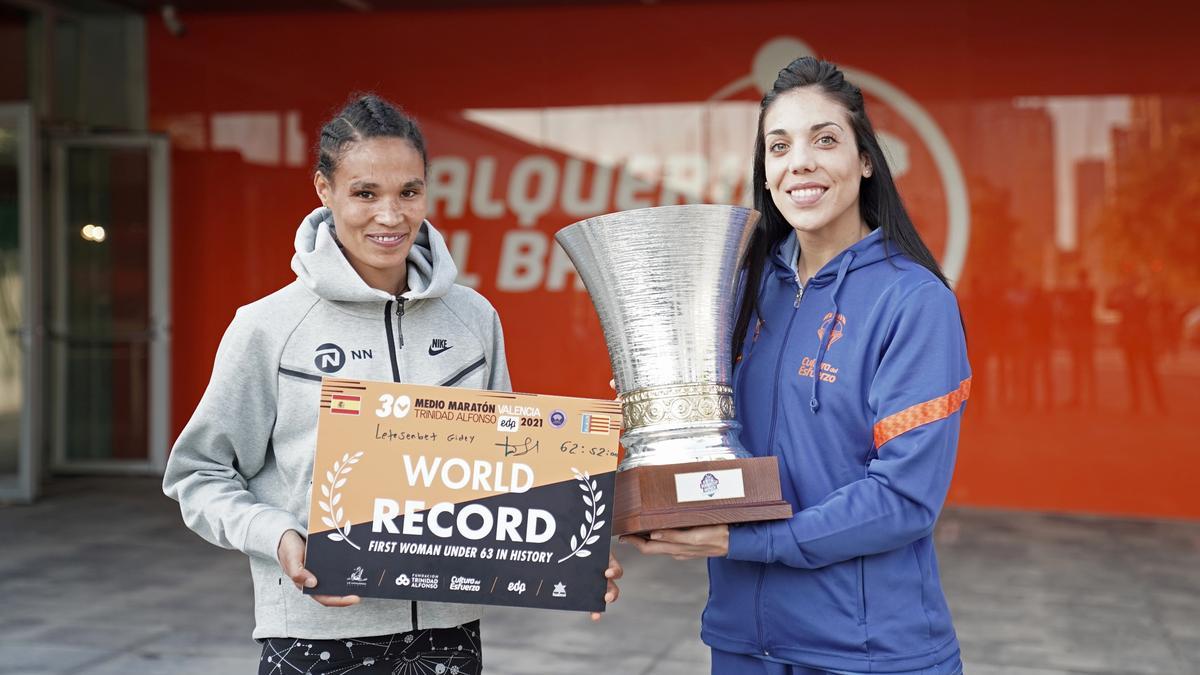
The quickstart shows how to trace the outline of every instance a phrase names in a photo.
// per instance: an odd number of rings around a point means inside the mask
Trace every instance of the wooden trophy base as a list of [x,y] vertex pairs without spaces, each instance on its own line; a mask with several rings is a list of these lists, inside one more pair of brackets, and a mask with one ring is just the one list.
[[613,535],[621,535],[648,532],[652,530],[684,528],[693,526],[790,518],[793,512],[790,503],[782,500],[777,457],[757,457],[753,458],[636,467],[616,474]]

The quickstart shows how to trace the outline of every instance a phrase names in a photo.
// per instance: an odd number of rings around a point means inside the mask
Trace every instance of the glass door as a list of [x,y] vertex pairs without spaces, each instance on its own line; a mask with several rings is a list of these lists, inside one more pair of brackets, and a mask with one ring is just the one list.
[[51,162],[54,185],[54,225],[51,231],[51,298],[47,336],[50,347],[52,420],[49,428],[55,471],[161,473],[168,452],[169,368],[169,207],[168,145],[166,138],[141,134],[57,139],[52,142]]
[[40,254],[39,240],[41,228],[34,226],[38,218],[35,161],[37,140],[31,108],[28,104],[0,104],[0,501],[30,502],[36,495],[40,476],[40,350],[38,310],[40,306],[40,290],[33,264]]

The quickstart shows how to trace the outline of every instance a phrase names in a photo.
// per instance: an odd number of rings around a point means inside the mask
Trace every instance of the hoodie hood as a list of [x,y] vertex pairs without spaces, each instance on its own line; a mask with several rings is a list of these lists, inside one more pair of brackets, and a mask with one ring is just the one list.
[[[350,265],[334,235],[334,225],[331,210],[321,206],[308,215],[299,226],[295,239],[295,252],[290,267],[305,286],[324,299],[343,302],[377,302],[393,300],[394,296],[380,289],[371,288]],[[457,269],[442,235],[426,220],[422,224],[407,257],[407,290],[400,296],[408,300],[417,300],[444,296],[453,285],[457,275]]]
[[[845,272],[850,272],[884,260],[889,256],[882,235],[882,229],[878,228],[836,256],[822,267],[812,279],[811,284],[818,287],[824,286],[837,280],[839,268],[846,258],[851,259]],[[798,273],[797,265],[799,250],[799,242],[794,229],[780,244],[771,258],[773,265],[774,273],[782,278],[797,277]]]

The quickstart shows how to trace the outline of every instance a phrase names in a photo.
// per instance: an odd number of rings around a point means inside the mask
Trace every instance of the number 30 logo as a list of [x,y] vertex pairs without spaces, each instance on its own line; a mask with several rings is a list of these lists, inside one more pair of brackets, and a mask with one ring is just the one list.
[[395,397],[389,394],[384,394],[379,397],[380,408],[374,412],[380,418],[392,416],[399,418],[403,418],[407,416],[411,409],[411,399],[406,395]]

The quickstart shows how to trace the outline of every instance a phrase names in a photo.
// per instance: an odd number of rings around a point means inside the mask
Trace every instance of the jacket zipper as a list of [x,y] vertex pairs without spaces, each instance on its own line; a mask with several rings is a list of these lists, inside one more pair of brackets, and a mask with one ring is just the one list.
[[[865,574],[865,556],[859,556],[858,561],[859,573],[858,578],[860,595],[859,598],[859,625],[865,626],[867,623],[867,596]],[[871,453],[868,453],[867,459],[864,465],[864,478],[869,478],[869,466],[872,460]]]
[[402,349],[404,345],[404,339],[402,331],[402,321],[405,311],[405,306],[406,300],[398,294],[396,297],[396,320],[398,343],[398,348]]
[[398,351],[403,348],[404,342],[402,331],[402,321],[405,299],[397,296],[395,315],[395,331],[393,331],[392,318],[392,311],[393,301],[389,301],[385,304],[384,319],[384,325],[387,339],[393,379],[397,383],[401,382]]
[[[797,312],[793,311],[783,336],[777,360],[774,382],[772,415],[767,447],[769,453],[773,451],[777,420],[780,383],[780,372],[786,351],[786,347],[794,322]],[[760,567],[756,589],[755,599],[756,615],[759,643],[764,655],[770,656],[769,650],[766,649],[763,632],[762,603],[761,599],[763,586],[765,578],[766,565],[764,562]],[[798,309],[804,293],[804,285],[799,282],[798,275],[796,279],[798,289],[795,296],[794,309]]]
[[764,655],[770,656],[769,650],[765,646],[763,631],[762,604],[761,597],[765,577],[766,563],[760,563],[760,568],[756,585],[755,600],[757,630],[758,634],[758,644]]
[[[402,330],[402,320],[404,313],[405,299],[398,294],[395,299],[395,335],[393,335],[392,312],[393,301],[389,301],[385,304],[384,321],[392,370],[393,381],[399,383],[400,379],[398,351],[405,345]],[[411,601],[411,630],[418,631],[418,610],[416,601]]]
[[859,613],[858,622],[860,626],[866,624],[866,600],[865,577],[865,556],[860,556],[858,559],[859,606]]
[[[773,448],[773,444],[776,431],[780,382],[780,371],[786,351],[786,345],[792,329],[797,312],[793,311],[784,333],[778,355],[775,376],[772,403],[773,401],[770,430],[767,447],[770,452]],[[799,285],[795,298],[794,309],[798,309],[804,292],[804,285]]]

